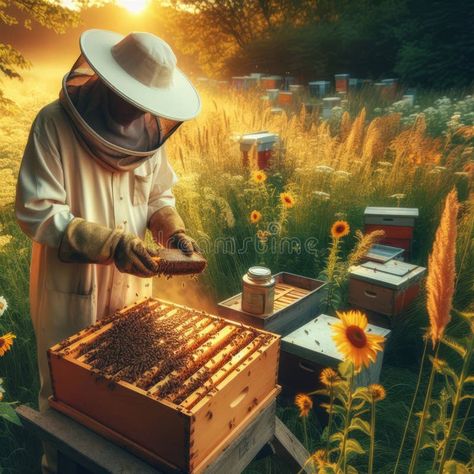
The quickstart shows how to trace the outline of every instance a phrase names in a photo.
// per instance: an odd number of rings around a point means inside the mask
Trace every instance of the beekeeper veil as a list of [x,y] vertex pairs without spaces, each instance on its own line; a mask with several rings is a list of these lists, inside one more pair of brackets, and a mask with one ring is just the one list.
[[[72,122],[77,138],[93,159],[111,171],[128,171],[134,169],[152,156],[178,128],[184,121],[196,116],[200,109],[199,96],[189,81],[176,66],[176,59],[171,49],[163,40],[149,33],[132,33],[125,37],[116,33],[100,30],[88,30],[81,35],[81,54],[69,73],[64,77],[59,100]],[[122,125],[119,118],[113,116],[109,110],[110,90],[143,113],[126,125]]]

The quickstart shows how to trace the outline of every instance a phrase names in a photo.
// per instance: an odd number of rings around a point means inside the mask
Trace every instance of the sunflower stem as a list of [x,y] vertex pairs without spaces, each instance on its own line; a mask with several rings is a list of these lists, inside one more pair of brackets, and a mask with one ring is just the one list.
[[470,363],[474,346],[474,337],[472,333],[471,334],[468,350],[464,360],[460,378],[457,385],[455,396],[453,403],[453,408],[449,422],[448,432],[446,436],[439,467],[439,473],[443,473],[444,466],[447,459],[448,450],[454,430],[461,401],[465,380],[469,373],[470,367]]
[[351,363],[351,370],[349,384],[349,389],[348,400],[346,406],[345,420],[344,427],[342,444],[337,464],[337,468],[339,469],[342,461],[342,470],[345,474],[346,470],[346,448],[347,440],[351,418],[351,414],[353,394],[354,365],[355,364]]
[[426,337],[425,340],[424,348],[419,371],[417,382],[409,412],[401,442],[393,474],[396,474],[398,469],[406,439],[408,431],[412,417],[415,404],[420,386],[426,357],[428,342],[428,337]]
[[[427,418],[431,401],[432,392],[434,379],[436,371],[434,365],[432,363],[430,374],[427,390],[425,395],[425,399],[415,442],[415,444],[410,463],[408,474],[414,474],[416,469],[421,442],[424,433],[426,418]],[[438,354],[440,345],[437,341],[435,351],[434,358],[436,358]]]
[[329,413],[328,427],[326,445],[326,451],[328,458],[329,462],[330,461],[329,457],[330,439],[332,426],[333,416],[334,391],[333,387],[331,384],[330,391]]
[[374,456],[375,434],[375,401],[373,396],[372,395],[371,408],[371,413],[370,436],[370,442],[369,457],[368,474],[373,474]]
[[307,428],[306,417],[303,417],[303,428],[304,440],[304,444],[306,449],[309,450]]

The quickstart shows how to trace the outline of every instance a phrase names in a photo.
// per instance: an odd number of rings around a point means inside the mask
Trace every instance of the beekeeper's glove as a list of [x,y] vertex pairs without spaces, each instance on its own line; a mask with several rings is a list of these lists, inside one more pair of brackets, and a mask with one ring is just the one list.
[[63,236],[58,253],[60,260],[67,263],[90,263],[109,264],[114,262],[119,271],[142,277],[150,277],[156,274],[159,265],[151,258],[159,253],[146,245],[143,241],[133,234],[117,229],[112,229],[95,223],[89,222],[81,218],[74,218],[69,224]]
[[171,206],[166,206],[155,212],[150,219],[149,226],[155,241],[160,244],[169,248],[176,248],[182,250],[185,254],[190,255],[194,251],[201,252],[196,242],[191,237],[186,234],[185,226],[181,217],[175,208]]

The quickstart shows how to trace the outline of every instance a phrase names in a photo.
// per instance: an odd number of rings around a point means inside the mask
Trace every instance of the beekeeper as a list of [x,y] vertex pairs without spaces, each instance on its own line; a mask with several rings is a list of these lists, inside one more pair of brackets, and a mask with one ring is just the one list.
[[81,54],[70,72],[64,77],[59,99],[44,107],[34,120],[21,164],[16,193],[16,216],[21,229],[33,240],[30,279],[30,295],[31,315],[36,336],[41,384],[39,399],[40,409],[45,410],[51,390],[46,352],[49,347],[106,315],[152,293],[151,277],[158,268],[153,260],[154,250],[143,241],[147,227],[157,242],[189,252],[196,248],[195,243],[186,233],[184,223],[175,208],[175,200],[171,190],[177,178],[167,159],[164,144],[183,122],[196,116],[200,110],[200,99],[192,84],[176,66],[176,57],[167,42],[149,33],[132,33],[125,36],[105,30],[87,30],[80,37]]

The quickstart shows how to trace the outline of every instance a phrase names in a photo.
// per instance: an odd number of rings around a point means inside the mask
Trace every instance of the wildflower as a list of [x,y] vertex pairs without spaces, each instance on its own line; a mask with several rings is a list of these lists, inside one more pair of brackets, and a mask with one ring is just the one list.
[[261,220],[262,216],[263,215],[259,212],[260,211],[254,210],[250,213],[250,219],[251,223],[255,224],[257,223]]
[[449,321],[455,282],[455,264],[456,242],[457,231],[456,222],[459,206],[457,199],[456,191],[452,190],[446,198],[445,205],[437,231],[431,255],[429,256],[428,267],[428,274],[426,283],[427,293],[427,308],[430,321],[430,334],[433,345],[442,337],[445,328]]
[[315,463],[318,468],[323,466],[326,464],[327,458],[327,451],[323,449],[319,449],[314,452],[311,456],[312,461]]
[[330,174],[334,172],[335,171],[332,167],[324,165],[319,165],[315,167],[315,171],[318,172],[326,174]]
[[252,178],[255,182],[260,184],[265,182],[267,178],[267,176],[264,171],[259,170],[252,172]]
[[313,406],[313,403],[311,399],[308,395],[304,394],[301,393],[296,395],[294,403],[296,405],[300,412],[299,416],[302,417],[306,417],[310,414],[309,413]]
[[330,194],[327,193],[322,191],[314,191],[313,194],[314,195],[322,199],[323,200],[329,200],[330,198]]
[[344,179],[348,179],[351,175],[351,173],[343,170],[339,170],[334,173],[334,174],[336,177]]
[[0,357],[5,355],[4,354],[11,348],[13,344],[13,339],[17,338],[16,337],[13,333],[10,332],[0,337]]
[[13,237],[12,236],[12,235],[7,234],[5,235],[0,235],[0,250],[2,249],[10,243]]
[[2,316],[8,308],[8,304],[6,300],[3,296],[0,296],[0,316]]
[[396,194],[395,194],[388,196],[391,198],[399,200],[404,199],[406,196],[406,194],[400,193]]
[[354,365],[356,372],[360,370],[362,366],[368,367],[370,363],[375,361],[378,351],[381,351],[383,347],[384,337],[373,334],[367,334],[365,330],[368,324],[366,315],[357,310],[351,310],[344,312],[336,312],[341,322],[337,322],[332,325],[333,336],[332,336],[337,348],[342,354],[345,360],[350,360]]
[[338,239],[343,237],[349,234],[350,230],[350,226],[349,225],[346,221],[342,220],[338,221],[337,221],[332,225],[331,230],[331,234],[334,239]]
[[260,241],[264,243],[267,242],[268,238],[271,234],[269,231],[265,230],[266,231],[260,230],[257,233],[257,237]]
[[386,393],[385,389],[382,385],[378,384],[370,384],[368,387],[369,392],[372,397],[373,401],[380,401],[386,398]]
[[294,198],[291,194],[287,192],[282,192],[284,193],[280,193],[280,199],[282,203],[285,208],[289,208],[293,207],[295,203],[295,199]]
[[448,367],[448,365],[446,361],[435,357],[432,361],[434,369],[438,372],[441,373]]
[[320,375],[320,380],[325,386],[330,387],[334,385],[340,380],[339,376],[336,371],[335,371],[331,368],[324,368]]

